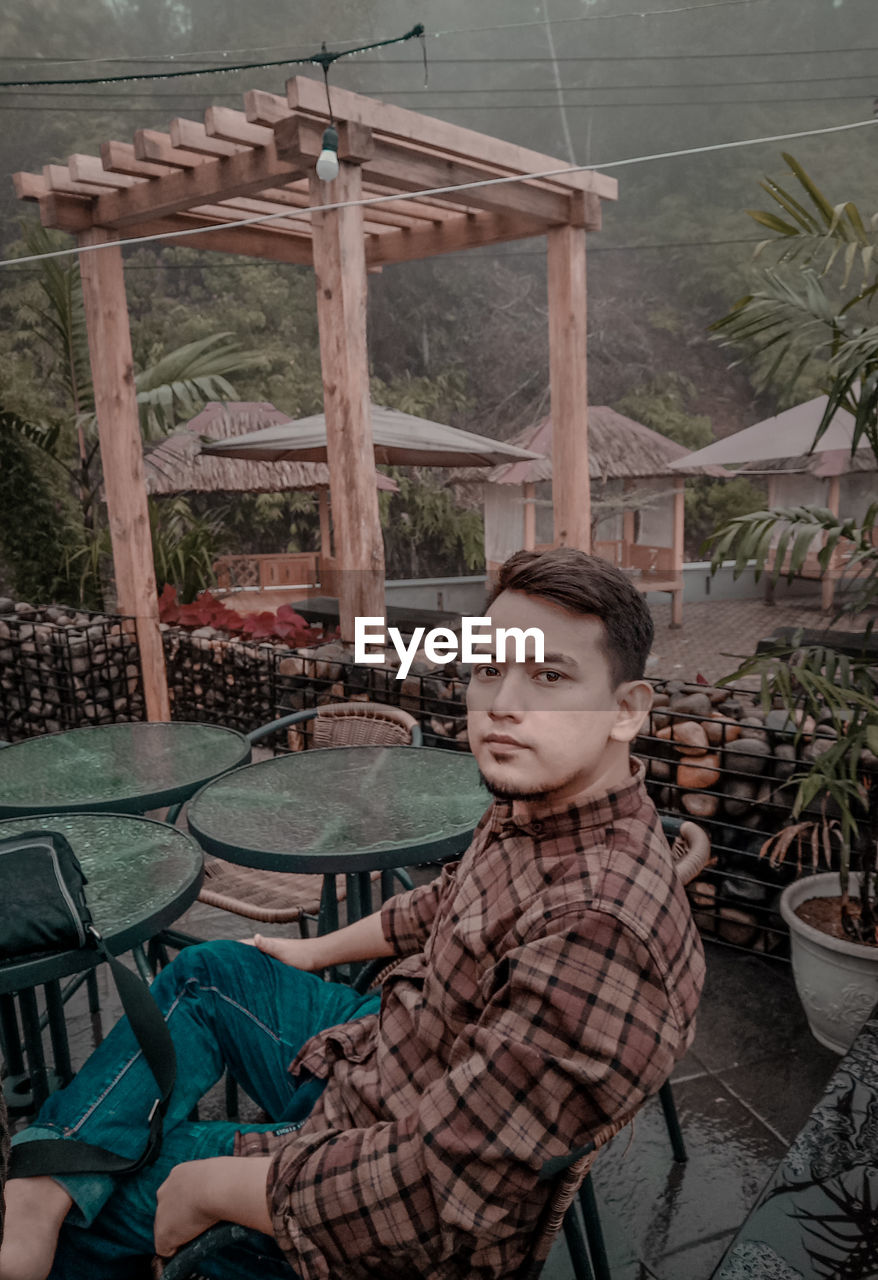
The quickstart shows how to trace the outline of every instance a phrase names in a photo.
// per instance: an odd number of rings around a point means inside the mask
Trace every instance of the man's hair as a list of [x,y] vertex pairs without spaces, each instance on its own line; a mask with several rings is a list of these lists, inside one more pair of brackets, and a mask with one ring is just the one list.
[[603,648],[607,658],[614,688],[623,682],[642,678],[654,635],[653,621],[643,597],[624,574],[602,559],[567,546],[544,552],[518,551],[508,558],[500,569],[497,582],[489,597],[488,608],[503,591],[518,591],[553,602],[571,612],[598,618],[603,624]]

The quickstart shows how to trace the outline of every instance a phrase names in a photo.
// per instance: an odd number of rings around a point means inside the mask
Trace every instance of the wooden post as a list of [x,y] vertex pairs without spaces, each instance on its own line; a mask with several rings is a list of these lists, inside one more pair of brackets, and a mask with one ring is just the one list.
[[682,626],[683,599],[683,569],[685,514],[685,481],[683,477],[676,477],[674,481],[672,553],[672,572],[675,582],[679,584],[672,592],[672,611],[671,628],[678,628]]
[[[821,611],[830,612],[833,606],[835,587],[835,577],[840,561],[836,550],[833,554],[821,579]],[[829,478],[828,487],[827,506],[830,511],[837,519],[839,515],[840,499],[840,477],[836,475]]]
[[318,491],[319,511],[320,549],[321,556],[331,558],[333,553],[332,548],[331,527],[329,501],[329,491],[322,486]]
[[[775,606],[775,582],[772,571],[767,571],[764,576],[763,601],[766,605]],[[776,477],[774,473],[770,473],[767,480],[767,494],[766,503],[768,510],[773,509],[776,503]]]
[[[622,533],[621,566],[626,567],[631,566],[631,548],[635,543],[635,513],[633,508],[626,506],[622,513]],[[624,478],[622,487],[624,495],[633,491],[633,481],[629,478]]]
[[554,524],[554,544],[576,547],[588,552],[591,547],[587,415],[586,322],[586,233],[583,228],[566,225],[548,230],[548,291]]
[[80,255],[80,268],[105,491],[113,554],[119,612],[135,617],[142,670],[147,720],[170,721],[170,707],[162,642],[143,465],[142,444],[136,399],[132,353],[121,250],[113,235],[100,228],[91,228],[79,234],[80,245],[108,243],[110,247]]
[[[313,215],[313,247],[330,481],[342,640],[353,640],[355,616],[385,617],[384,554],[376,487],[366,335],[367,283],[362,208],[349,207]],[[361,199],[361,172],[355,164],[342,161],[338,178],[326,185],[314,176],[311,181],[312,204]]]
[[523,547],[527,550],[535,550],[536,523],[535,482],[523,484]]

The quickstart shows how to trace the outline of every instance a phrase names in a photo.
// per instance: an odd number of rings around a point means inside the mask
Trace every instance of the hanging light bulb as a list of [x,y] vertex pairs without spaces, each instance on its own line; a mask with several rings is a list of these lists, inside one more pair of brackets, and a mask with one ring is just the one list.
[[325,129],[322,139],[322,149],[316,163],[316,174],[323,181],[332,181],[338,176],[339,170],[338,152],[339,142],[339,136],[337,131],[332,125]]

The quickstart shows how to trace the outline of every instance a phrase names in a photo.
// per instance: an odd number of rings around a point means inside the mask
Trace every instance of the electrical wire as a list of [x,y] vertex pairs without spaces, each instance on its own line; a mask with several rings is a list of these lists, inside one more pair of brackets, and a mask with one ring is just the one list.
[[425,33],[423,25],[419,23],[404,35],[373,42],[347,50],[328,53],[325,42],[320,53],[298,58],[289,58],[260,63],[244,63],[222,67],[113,76],[68,79],[1,81],[0,88],[15,88],[46,87],[56,85],[127,83],[138,81],[167,80],[183,77],[216,74],[271,67],[294,65],[319,65],[325,68],[341,58],[354,56],[362,52],[423,37]]
[[[456,65],[535,64],[554,61],[558,63],[579,62],[605,62],[678,61],[737,57],[750,59],[760,57],[813,56],[823,57],[837,53],[861,53],[878,51],[876,46],[863,46],[856,48],[843,48],[827,50],[745,51],[734,53],[562,56],[555,59],[540,57],[525,57],[445,58],[432,60],[431,66]],[[95,85],[167,80],[298,65],[312,65],[320,60],[320,54],[307,57],[275,59],[268,61],[170,71],[135,73],[127,75],[57,79],[0,81],[0,89],[9,88],[27,89],[67,85]],[[409,59],[371,59],[359,58],[360,65],[388,66],[393,65],[413,65]],[[361,48],[373,48],[400,42],[422,34],[415,29],[414,33]],[[359,48],[339,52],[338,57],[356,57],[360,52]]]
[[[787,85],[846,82],[852,79],[865,79],[874,84],[876,78],[873,72],[820,76],[788,77],[753,80],[676,81],[660,84],[626,83],[607,85],[565,84],[560,87],[565,91],[613,92],[617,91],[707,88],[746,88],[770,85],[783,86]],[[474,95],[491,96],[498,94],[518,93],[522,94],[552,92],[552,86],[516,86],[512,88],[429,88],[401,89],[389,87],[364,88],[358,91],[370,96],[389,94],[421,97],[426,96],[449,95],[455,97]],[[83,97],[94,97],[102,101],[117,99],[127,101],[134,97],[148,97],[150,101],[166,99],[179,103],[183,98],[197,97],[200,101],[216,96],[210,89],[165,93],[148,89],[141,91],[134,90],[101,92],[97,90],[84,94],[71,91],[47,92],[39,96],[45,98],[81,101]],[[240,90],[223,91],[220,96],[240,97]],[[23,91],[9,90],[11,96],[24,95]]]
[[[463,105],[437,104],[424,109],[439,111],[443,113],[465,111],[474,113],[479,111],[556,110],[560,107],[590,110],[651,108],[672,107],[677,108],[734,105],[744,107],[752,105],[775,105],[829,102],[854,102],[874,98],[874,93],[863,91],[857,94],[762,98],[721,98],[677,100],[645,100],[622,102],[573,102],[569,100],[540,103],[470,104]],[[64,114],[93,114],[104,110],[115,114],[142,114],[149,109],[145,107],[102,106],[65,107]],[[43,112],[58,111],[56,107],[22,104],[17,106],[0,103],[0,111],[22,111]]]
[[[153,62],[186,62],[201,57],[215,57],[240,56],[277,51],[277,45],[250,48],[202,50],[174,54],[144,55],[137,58],[119,55],[96,58],[57,59],[28,55],[18,56],[0,55],[0,63],[8,62],[18,64],[30,62],[51,66],[115,64]],[[598,14],[550,20],[550,26],[590,21],[631,17],[641,19],[707,9],[723,8],[755,3],[766,3],[770,0],[712,0],[714,2],[647,11],[639,10],[616,14]],[[530,26],[544,26],[542,22],[524,22],[476,28],[454,28],[428,33],[433,39],[451,35],[504,30]],[[361,38],[345,38],[327,40],[331,44],[362,44]],[[287,51],[313,47],[313,41],[306,44],[290,44],[281,46]]]
[[[356,207],[367,208],[393,201],[412,200],[510,184],[518,182],[551,179],[579,172],[604,171],[659,160],[674,159],[843,132],[876,126],[878,118],[815,129],[708,145],[591,164],[557,167],[544,171],[501,176],[458,184],[449,184],[412,192],[366,197],[357,200],[334,202],[289,211],[285,214],[271,213],[212,225],[128,238],[123,242],[128,246],[172,240],[178,241],[197,235],[209,234],[213,230],[229,230],[289,219],[295,220],[321,213]],[[122,241],[113,240],[16,258],[0,260],[0,267],[69,256],[119,246]]]

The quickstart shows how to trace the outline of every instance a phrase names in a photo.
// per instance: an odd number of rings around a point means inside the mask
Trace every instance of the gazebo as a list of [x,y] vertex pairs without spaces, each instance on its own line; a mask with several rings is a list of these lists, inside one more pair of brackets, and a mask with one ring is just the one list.
[[300,75],[288,82],[284,97],[256,90],[244,95],[244,110],[208,107],[203,121],[175,118],[168,132],[140,129],[131,143],[108,139],[97,155],[73,155],[66,165],[47,164],[41,172],[14,175],[18,197],[38,201],[42,225],[74,233],[81,248],[81,274],[119,607],[136,618],[148,718],[170,718],[150,542],[121,248],[127,238],[161,233],[171,238],[198,230],[182,244],[314,267],[337,554],[342,636],[352,636],[355,615],[384,615],[383,548],[374,480],[366,335],[367,271],[371,268],[545,234],[547,238],[550,363],[556,484],[554,542],[589,548],[586,351],[586,233],[600,228],[600,199],[616,199],[616,180],[595,172],[560,172],[549,178],[527,176],[565,168],[562,162],[507,142],[336,88],[331,96],[339,138],[339,177],[324,184],[314,173],[329,118],[323,83]]
[[[582,500],[591,509],[594,538],[591,550],[628,574],[641,592],[667,592],[672,597],[671,626],[682,626],[684,529],[684,481],[682,473],[724,475],[721,467],[690,466],[691,452],[671,439],[605,406],[589,406],[589,480]],[[529,427],[515,438],[515,443],[547,456],[535,461],[506,463],[487,474],[484,491],[486,567],[490,575],[516,548],[539,549],[551,544],[557,498],[553,419],[551,413],[534,427]]]
[[[767,507],[824,506],[837,518],[843,510],[845,516],[861,520],[875,498],[878,464],[866,439],[853,451],[854,416],[838,408],[819,442],[813,444],[828,403],[825,394],[725,437],[690,455],[686,464],[709,464],[728,477],[739,474],[764,475],[767,480]],[[844,552],[837,547],[825,572],[814,549],[809,552],[799,574],[803,577],[819,579],[821,586],[821,608],[825,613],[832,610],[836,583],[848,574]],[[765,581],[766,600],[773,599],[773,577],[767,574]],[[778,542],[782,531],[778,528],[773,541]]]
[[[322,585],[328,591],[334,583],[329,498],[330,473],[326,461],[293,461],[273,462],[213,456],[202,448],[203,439],[226,443],[288,421],[288,416],[269,402],[209,402],[198,415],[144,454],[146,489],[150,496],[167,496],[183,493],[281,493],[296,490],[315,491],[318,495],[320,548],[312,552],[221,556],[214,566],[220,587],[276,588],[291,585]],[[375,470],[374,479],[377,490],[397,492],[397,482]]]

